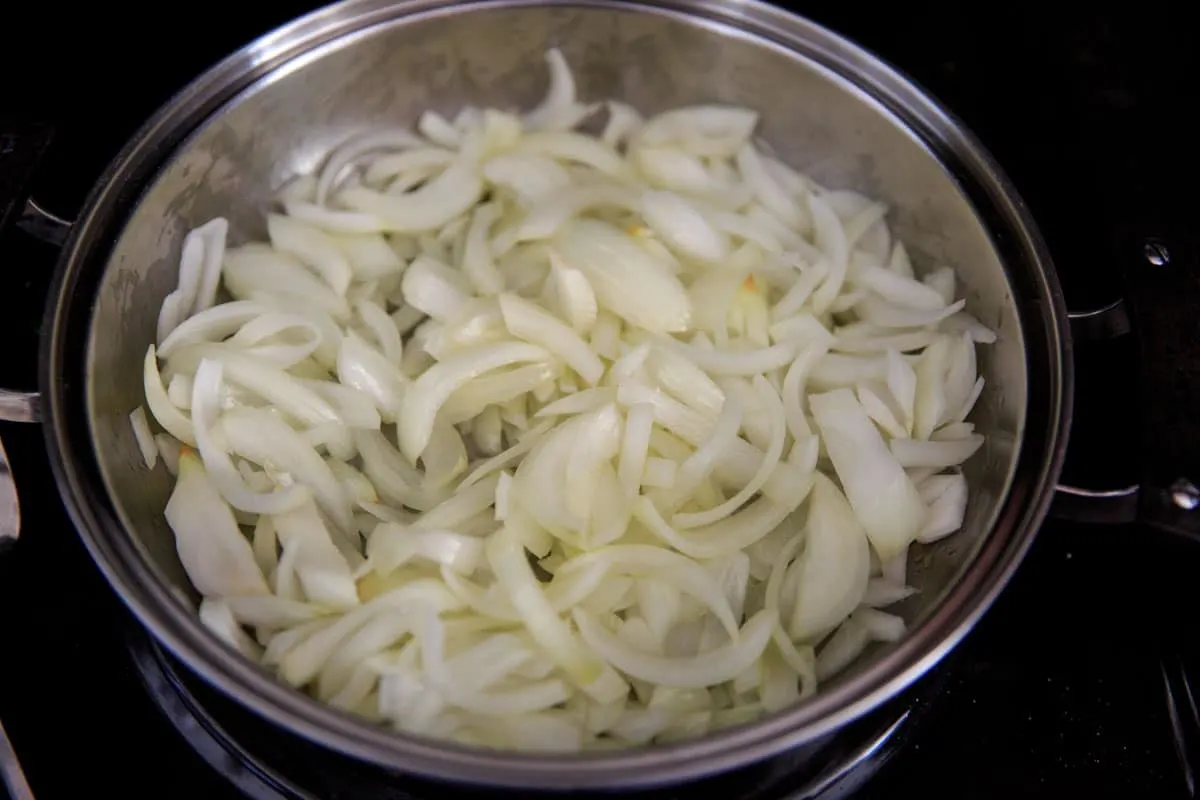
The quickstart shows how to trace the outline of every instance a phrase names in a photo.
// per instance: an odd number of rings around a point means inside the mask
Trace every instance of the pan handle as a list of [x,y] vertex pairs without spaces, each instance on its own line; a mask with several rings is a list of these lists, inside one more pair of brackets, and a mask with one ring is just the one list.
[[[0,237],[13,227],[59,248],[64,244],[71,228],[71,223],[48,212],[29,196],[30,184],[37,167],[49,146],[53,131],[49,126],[33,123],[26,123],[0,128]],[[16,541],[20,531],[20,512],[16,486],[4,446],[0,441],[0,549]],[[0,388],[0,421],[19,422],[40,422],[42,413],[39,393],[18,391]]]
[[[1101,309],[1069,314],[1077,358],[1090,347],[1136,335],[1140,340],[1140,418],[1145,420],[1137,437],[1144,456],[1138,470],[1139,481],[1115,488],[1097,489],[1063,483],[1058,486],[1050,512],[1056,518],[1087,523],[1127,524],[1136,523],[1200,541],[1200,474],[1187,456],[1197,456],[1187,439],[1194,438],[1193,425],[1178,424],[1167,426],[1162,425],[1163,409],[1178,401],[1177,395],[1200,390],[1200,378],[1175,348],[1195,346],[1198,340],[1187,335],[1184,318],[1171,309],[1187,308],[1196,301],[1194,287],[1187,283],[1194,275],[1172,275],[1171,254],[1162,240],[1147,240],[1142,253],[1147,271],[1139,270],[1128,283],[1129,303],[1121,299]],[[1076,405],[1089,399],[1081,394],[1076,396]],[[1075,436],[1098,433],[1076,430]],[[1120,375],[1117,380],[1129,381],[1132,376]],[[1186,408],[1179,411],[1186,418]]]
[[1188,478],[1181,478],[1166,487],[1136,484],[1109,490],[1092,490],[1061,483],[1057,488],[1051,512],[1054,517],[1084,523],[1125,524],[1137,523],[1200,541],[1200,490]]
[[[47,211],[29,196],[30,185],[34,174],[52,139],[53,131],[49,126],[36,123],[24,123],[0,130],[0,236],[13,226],[47,243],[62,247],[73,224]],[[39,422],[41,418],[41,403],[38,393],[16,391],[0,388],[0,420],[16,422]]]

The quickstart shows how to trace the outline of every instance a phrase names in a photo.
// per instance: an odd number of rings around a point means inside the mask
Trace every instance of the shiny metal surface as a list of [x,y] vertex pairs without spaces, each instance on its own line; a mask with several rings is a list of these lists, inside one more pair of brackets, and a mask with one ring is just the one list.
[[1190,480],[1180,479],[1171,485],[1170,492],[1172,500],[1176,506],[1183,510],[1190,511],[1200,508],[1200,490]]
[[0,544],[14,541],[20,536],[21,522],[19,500],[16,487],[8,457],[2,441],[0,441]]
[[39,393],[23,392],[0,389],[0,420],[14,422],[39,422],[42,418],[42,405]]
[[55,245],[62,246],[70,232],[73,223],[52,213],[30,198],[26,200],[22,213],[17,222],[17,226],[34,237]]
[[[70,512],[97,562],[134,612],[163,643],[209,681],[277,724],[340,751],[399,770],[454,780],[526,787],[630,787],[677,782],[745,764],[824,737],[892,696],[932,667],[978,619],[1016,568],[1046,511],[1069,425],[1072,378],[1065,308],[1047,253],[1021,201],[991,159],[951,116],[907,80],[863,50],[816,25],[751,0],[581,0],[575,3],[513,0],[452,4],[430,0],[352,0],[315,13],[253,43],[197,80],[145,125],[99,183],[64,250],[42,366],[50,456]],[[529,106],[544,90],[543,52],[561,46],[586,98],[618,97],[648,113],[690,102],[734,102],[763,110],[762,136],[781,157],[833,187],[854,188],[890,202],[892,227],[910,246],[918,266],[956,265],[970,310],[1000,334],[997,344],[980,350],[980,369],[989,382],[974,417],[989,443],[967,466],[972,492],[964,531],[911,555],[910,576],[921,591],[902,609],[913,631],[902,642],[874,651],[815,697],[761,721],[699,740],[655,748],[572,757],[497,754],[403,736],[351,718],[283,685],[208,635],[180,593],[192,596],[161,513],[171,481],[164,471],[145,473],[126,415],[142,401],[140,361],[153,336],[157,308],[171,287],[183,233],[217,214],[230,217],[235,240],[263,233],[263,209],[282,182],[315,166],[329,147],[366,128],[409,124],[428,106],[448,113],[463,103]],[[139,180],[148,184],[135,209],[125,204]]]
[[1130,333],[1132,329],[1126,305],[1123,299],[1119,299],[1106,306],[1098,309],[1079,312],[1070,312],[1068,316],[1074,342],[1099,341],[1116,338]]
[[1200,490],[1188,479],[1181,477],[1165,488],[1148,485],[1135,484],[1108,490],[1097,490],[1063,484],[1057,486],[1051,512],[1055,518],[1088,524],[1127,524],[1138,523],[1200,542]]
[[1172,740],[1184,778],[1187,797],[1195,797],[1197,790],[1197,772],[1200,768],[1200,712],[1187,663],[1175,656],[1160,660],[1160,669],[1163,682],[1165,703],[1172,732]]
[[[848,759],[837,765],[833,765],[806,789],[787,800],[812,800],[819,797],[829,797],[828,791],[845,779],[858,768],[878,756],[907,721],[911,712],[905,711],[898,719],[877,735],[859,747]],[[849,797],[847,792],[838,787],[837,796]],[[856,787],[849,787],[849,791],[853,791]]]
[[0,788],[7,790],[7,796],[13,800],[34,800],[34,795],[28,783],[14,749],[2,725],[0,725]]
[[1058,484],[1051,512],[1055,518],[1084,523],[1120,524],[1133,522],[1139,517],[1142,487],[1136,484],[1105,490],[1097,490],[1065,484]]
[[1161,267],[1169,265],[1171,260],[1170,253],[1165,243],[1158,240],[1148,240],[1143,247],[1143,254],[1146,261],[1152,266]]

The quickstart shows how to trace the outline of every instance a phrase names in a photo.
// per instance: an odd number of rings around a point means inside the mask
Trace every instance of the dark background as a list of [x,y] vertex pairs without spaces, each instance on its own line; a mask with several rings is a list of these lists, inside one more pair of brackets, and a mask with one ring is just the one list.
[[[974,130],[1010,174],[1043,229],[1074,309],[1102,305],[1125,291],[1133,294],[1142,331],[1140,372],[1122,347],[1093,348],[1083,357],[1072,471],[1094,485],[1121,485],[1145,471],[1162,480],[1200,473],[1197,381],[1200,354],[1200,298],[1196,186],[1200,185],[1193,107],[1200,70],[1197,34],[1175,4],[1153,1],[1064,13],[1049,4],[915,4],[791,3],[791,7],[871,48],[928,88]],[[1163,698],[1161,662],[1200,656],[1196,617],[1200,546],[1133,526],[1110,528],[1051,523],[996,608],[957,652],[946,695],[914,740],[866,790],[870,798],[920,794],[924,798],[1186,797]],[[129,797],[223,798],[222,783],[187,750],[144,699],[123,655],[121,611],[71,531],[51,485],[37,428],[0,426],[22,488],[25,534],[15,551],[0,557],[0,714],[41,800],[117,792]],[[190,6],[33,3],[7,10],[0,31],[0,133],[18,121],[49,121],[57,135],[34,182],[38,199],[59,215],[74,216],[93,180],[146,116],[203,69],[256,36],[318,4],[243,0]],[[0,240],[0,376],[10,387],[33,388],[41,293],[53,264],[53,250],[11,234]],[[1164,241],[1172,256],[1167,270],[1151,269],[1141,255],[1147,237]]]

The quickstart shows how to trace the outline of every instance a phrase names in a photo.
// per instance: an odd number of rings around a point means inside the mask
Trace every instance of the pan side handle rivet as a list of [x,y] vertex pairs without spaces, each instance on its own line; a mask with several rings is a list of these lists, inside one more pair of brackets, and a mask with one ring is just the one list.
[[1190,511],[1200,507],[1200,492],[1195,485],[1188,480],[1181,478],[1170,486],[1170,495],[1175,505],[1181,509]]
[[1150,265],[1158,267],[1167,266],[1170,262],[1170,253],[1164,242],[1154,239],[1150,239],[1145,242],[1143,248],[1143,255],[1145,259]]

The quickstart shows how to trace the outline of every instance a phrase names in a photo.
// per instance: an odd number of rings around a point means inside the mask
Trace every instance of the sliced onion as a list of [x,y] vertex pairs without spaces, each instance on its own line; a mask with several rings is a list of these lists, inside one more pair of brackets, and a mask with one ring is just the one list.
[[181,456],[179,478],[164,512],[167,521],[174,533],[177,552],[192,584],[202,593],[211,597],[226,597],[269,594],[269,590],[255,560],[250,544],[239,530],[232,512],[214,485],[200,460],[194,453],[187,451]]
[[399,415],[399,439],[402,452],[414,463],[426,446],[432,431],[433,421],[441,407],[454,392],[471,380],[486,372],[516,363],[548,360],[549,354],[544,348],[522,343],[510,343],[487,346],[465,353],[433,366],[420,376],[404,394]]
[[313,503],[307,502],[296,509],[273,517],[273,526],[279,540],[285,548],[295,548],[294,570],[306,597],[311,602],[330,609],[348,609],[359,605],[358,593],[349,563],[336,546]]
[[400,196],[388,195],[361,187],[349,187],[339,192],[338,199],[350,209],[373,214],[384,221],[385,230],[398,233],[412,233],[437,229],[473,206],[484,192],[484,183],[475,165],[460,159],[420,188]]
[[[567,264],[580,270],[589,280],[601,305],[629,323],[653,332],[679,332],[687,328],[691,312],[686,292],[676,278],[664,270],[628,236],[611,225],[593,220],[579,220],[566,227],[556,238],[556,248]],[[634,285],[639,287],[635,293],[628,290]]]
[[511,400],[520,398],[548,381],[553,381],[559,371],[550,363],[536,363],[481,376],[471,381],[454,392],[445,402],[442,412],[450,423],[455,424],[476,418],[489,407],[500,406]]
[[690,658],[670,658],[632,649],[580,609],[575,609],[573,616],[584,640],[594,651],[626,675],[658,685],[685,687],[707,687],[731,680],[759,659],[769,642],[775,621],[774,614],[764,609],[746,622],[737,639],[715,649]]
[[709,372],[722,375],[749,376],[759,375],[788,365],[794,360],[797,348],[790,342],[784,342],[761,349],[743,352],[707,350],[682,343],[670,342],[668,346],[685,351],[689,360]]
[[591,113],[591,107],[579,105],[576,101],[576,92],[574,80],[568,65],[560,50],[552,47],[544,56],[550,72],[550,81],[546,96],[538,107],[525,116],[524,124],[534,130],[568,130],[581,122],[583,118]]
[[399,175],[418,169],[449,166],[455,159],[455,153],[451,148],[427,147],[416,147],[385,155],[372,160],[365,171],[364,178],[368,185],[377,186],[385,184]]
[[316,272],[338,295],[344,296],[353,276],[350,264],[335,242],[325,233],[292,217],[274,214],[268,216],[268,230],[272,245],[276,250],[292,255]]
[[313,203],[294,200],[285,200],[284,205],[287,215],[329,233],[346,234],[361,234],[376,233],[385,229],[382,221],[373,215],[327,208]]
[[337,358],[337,376],[342,385],[359,392],[371,399],[379,416],[384,420],[391,421],[395,419],[402,402],[407,381],[401,371],[381,353],[370,346],[360,337],[352,332],[342,339]]
[[384,130],[370,132],[350,139],[332,152],[321,170],[314,191],[314,197],[317,204],[325,204],[326,200],[347,167],[362,156],[375,151],[404,149],[422,146],[426,143],[407,130]]
[[795,200],[788,195],[766,168],[759,154],[752,144],[747,143],[737,152],[737,163],[743,177],[751,188],[756,198],[773,214],[784,223],[791,226],[799,226],[804,218],[803,212]]
[[724,106],[690,106],[671,110],[657,115],[646,122],[639,131],[639,140],[650,146],[677,145],[695,155],[728,157],[735,155],[749,139],[758,121],[758,113],[749,109]]
[[925,441],[903,438],[893,439],[890,445],[891,452],[900,465],[907,468],[920,467],[939,469],[960,465],[968,459],[982,446],[984,439],[981,435],[973,434],[963,439],[954,441]]
[[730,248],[729,242],[721,231],[711,225],[702,213],[683,198],[673,193],[660,191],[646,191],[642,198],[642,212],[648,224],[677,252],[685,257],[708,263],[718,262],[728,256]]
[[203,275],[204,245],[203,238],[198,231],[192,231],[186,236],[182,245],[177,288],[164,299],[157,321],[157,342],[160,346],[172,331],[189,315],[198,295]]
[[222,277],[225,286],[235,298],[262,300],[268,297],[286,298],[290,303],[301,302],[331,315],[335,319],[345,319],[349,314],[349,306],[344,297],[340,296],[326,283],[294,258],[286,254],[251,246],[246,246],[228,251],[224,260]]
[[368,553],[372,567],[383,574],[397,569],[414,558],[424,559],[465,575],[469,575],[476,570],[483,558],[483,540],[446,530],[411,527],[406,528],[392,523],[383,523],[375,529],[371,538]]
[[583,691],[600,702],[616,700],[628,691],[627,684],[603,662],[584,649],[568,626],[561,620],[546,599],[524,556],[524,551],[511,536],[501,533],[490,538],[487,545],[487,557],[500,585],[507,591],[510,600],[525,624],[531,636]]
[[157,463],[158,455],[158,450],[143,406],[139,405],[130,415],[131,426],[137,445],[147,469],[153,470]]
[[847,501],[832,483],[821,474],[815,478],[809,511],[804,549],[793,568],[798,570],[798,594],[792,602],[793,614],[788,624],[788,633],[793,640],[812,640],[834,628],[860,604],[865,594],[870,570],[870,554],[866,534]]
[[824,444],[848,498],[881,559],[886,560],[904,550],[926,523],[927,510],[915,487],[853,394],[845,389],[809,397],[814,419],[824,440]]
[[596,384],[604,373],[604,365],[575,331],[548,312],[514,294],[500,294],[499,302],[505,325],[514,336],[540,346],[559,357],[589,384]]
[[579,333],[586,333],[595,325],[598,315],[598,307],[595,294],[585,275],[580,271],[565,264],[552,250],[549,255],[551,272],[557,303],[568,323]]
[[750,481],[735,494],[721,504],[704,512],[676,514],[671,521],[678,528],[694,528],[716,522],[729,516],[753,497],[764,486],[780,460],[786,439],[786,424],[782,402],[763,376],[756,376],[754,385],[755,391],[763,401],[770,419],[771,439],[769,446],[758,469]]
[[549,157],[525,153],[508,153],[493,158],[484,164],[483,173],[488,182],[512,191],[522,205],[531,206],[552,196],[569,186],[571,179],[566,169]]
[[[221,421],[221,429],[232,450],[245,459],[289,473],[298,483],[285,491],[289,491],[297,486],[306,486],[321,508],[344,533],[350,531],[352,526],[349,502],[340,484],[326,463],[300,434],[276,416],[258,409],[238,408],[225,413]],[[282,510],[293,510],[293,506]]]
[[477,292],[487,295],[496,293],[504,289],[504,280],[494,262],[488,238],[490,228],[501,215],[498,206],[489,204],[478,207],[472,216],[465,241],[463,256],[463,270]]
[[851,190],[825,188],[758,148],[756,111],[712,104],[671,109],[645,120],[631,107],[610,100],[602,136],[573,130],[600,105],[581,102],[563,54],[551,51],[547,95],[531,114],[468,105],[449,115],[426,108],[416,129],[367,131],[334,150],[317,173],[290,180],[265,226],[270,240],[226,248],[229,223],[218,217],[188,234],[142,370],[146,409],[163,432],[155,435],[140,408],[129,417],[143,460],[181,473],[167,511],[184,567],[203,594],[200,619],[215,635],[322,702],[408,732],[478,746],[564,751],[671,742],[756,718],[809,696],[874,642],[893,642],[907,633],[903,617],[877,610],[906,599],[909,547],[949,535],[966,523],[970,490],[958,466],[984,442],[969,416],[985,387],[974,347],[997,336],[964,310],[959,279],[947,265],[915,265],[889,229],[886,206]]
[[[265,492],[255,492],[245,481],[238,471],[229,455],[214,434],[214,429],[217,424],[223,373],[220,362],[203,360],[197,370],[194,382],[192,408],[196,444],[210,479],[228,503],[239,510],[250,513],[271,514],[282,513],[296,508],[308,499],[309,493],[303,485],[296,484]],[[312,450],[312,456],[319,461],[319,456]]]
[[518,145],[518,152],[544,155],[560,160],[582,164],[615,178],[623,178],[629,175],[630,169],[619,154],[596,139],[578,133],[558,131],[532,133],[523,137]]

